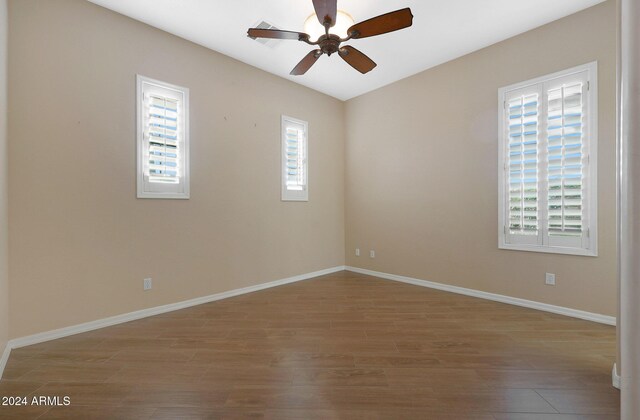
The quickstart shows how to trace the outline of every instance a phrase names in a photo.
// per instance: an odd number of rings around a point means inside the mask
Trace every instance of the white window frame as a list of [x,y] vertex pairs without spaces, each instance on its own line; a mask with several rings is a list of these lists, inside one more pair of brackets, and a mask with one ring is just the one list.
[[[165,199],[189,199],[190,195],[189,120],[189,89],[146,77],[138,74],[136,77],[137,127],[137,198]],[[179,102],[178,109],[179,116],[178,121],[178,174],[179,182],[174,184],[168,184],[149,181],[149,152],[147,136],[147,107],[144,96],[154,92],[168,98],[175,99]]]
[[[597,188],[598,102],[597,61],[586,64],[523,82],[500,88],[498,92],[499,162],[498,170],[499,174],[499,210],[498,233],[500,249],[586,256],[598,256],[598,232],[597,226],[598,212]],[[585,213],[586,222],[583,227],[587,232],[583,234],[581,246],[569,245],[562,242],[562,238],[552,238],[548,235],[547,222],[547,177],[546,154],[547,135],[546,104],[546,92],[555,80],[572,76],[580,77],[581,72],[586,76],[587,90],[585,95],[587,120],[583,143],[584,155],[582,161],[586,173],[583,204],[586,208]],[[542,208],[540,222],[538,240],[512,241],[508,233],[509,179],[508,155],[509,139],[505,122],[507,113],[507,98],[510,92],[527,89],[541,94],[540,100],[543,104],[543,110],[539,125],[541,144],[538,148],[540,156],[538,160],[542,163],[538,177],[538,208]]]
[[[309,158],[308,139],[308,122],[284,115],[282,115],[281,120],[281,201],[293,201],[304,202],[308,201],[309,193],[308,171],[309,167],[308,162]],[[303,163],[304,171],[304,184],[301,190],[292,190],[287,187],[287,148],[286,129],[288,125],[295,125],[301,127],[304,133],[304,144],[303,149],[305,152]]]

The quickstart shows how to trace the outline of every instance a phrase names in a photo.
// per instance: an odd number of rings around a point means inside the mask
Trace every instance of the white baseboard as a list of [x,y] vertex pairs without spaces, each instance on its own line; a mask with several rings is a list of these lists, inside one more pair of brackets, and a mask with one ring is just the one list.
[[18,338],[9,341],[0,361],[0,379],[11,350],[73,335],[157,315],[203,304],[232,297],[317,277],[345,270],[344,265],[331,268],[251,286],[171,304],[141,310],[97,320],[72,326]]
[[615,388],[620,389],[621,389],[621,378],[617,373],[617,365],[614,363],[612,371],[612,383]]
[[8,361],[11,350],[10,344],[8,342],[5,347],[1,357],[0,358],[0,380],[1,378],[5,368]]
[[407,277],[364,269],[355,267],[347,266],[346,270],[358,273],[382,278],[386,279],[430,288],[499,302],[558,314],[590,321],[610,325],[616,325],[616,317],[599,314],[533,301],[471,289]]

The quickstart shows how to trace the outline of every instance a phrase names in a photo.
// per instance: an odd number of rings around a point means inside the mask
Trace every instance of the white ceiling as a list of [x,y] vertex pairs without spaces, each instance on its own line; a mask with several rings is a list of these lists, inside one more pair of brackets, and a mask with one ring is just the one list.
[[302,31],[305,20],[313,11],[312,0],[88,0],[94,3],[166,31],[266,71],[343,100],[352,98],[440,64],[597,4],[605,0],[346,0],[338,0],[338,9],[350,13],[356,22],[409,6],[415,17],[411,28],[375,37],[348,42],[378,62],[378,67],[366,75],[360,74],[343,61],[338,55],[322,56],[305,76],[289,76],[290,71],[313,47],[297,41],[281,41],[273,48],[261,44],[247,37],[246,32],[248,28],[263,20],[285,30]]

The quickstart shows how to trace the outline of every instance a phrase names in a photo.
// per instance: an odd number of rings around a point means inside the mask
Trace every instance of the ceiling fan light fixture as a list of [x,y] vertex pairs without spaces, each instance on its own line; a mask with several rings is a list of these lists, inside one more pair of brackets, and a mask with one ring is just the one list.
[[[248,28],[247,35],[251,38],[282,39],[295,40],[318,47],[306,55],[290,73],[294,76],[304,75],[322,55],[330,56],[337,53],[345,62],[364,75],[376,67],[376,63],[353,46],[340,44],[348,41],[380,35],[410,27],[413,21],[413,15],[408,7],[374,17],[354,25],[354,20],[347,12],[337,10],[337,0],[312,0],[315,13],[308,17],[305,23],[305,32],[289,31],[276,29]],[[318,19],[319,15],[323,19]]]
[[[341,10],[337,10],[336,23],[330,30],[330,33],[337,35],[343,38],[347,38],[347,30],[355,23],[351,15]],[[321,36],[325,34],[325,29],[319,22],[314,12],[306,20],[304,26],[304,32],[310,35],[311,41],[316,41]]]

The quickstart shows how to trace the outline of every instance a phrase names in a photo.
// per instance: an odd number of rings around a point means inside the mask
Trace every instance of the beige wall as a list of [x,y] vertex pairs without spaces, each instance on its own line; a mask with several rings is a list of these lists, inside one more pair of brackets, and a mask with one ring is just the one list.
[[8,210],[7,206],[8,192],[7,149],[7,31],[7,0],[0,0],[0,355],[4,351],[9,335],[9,300],[8,295],[9,291],[8,278]]
[[[344,103],[81,0],[34,1],[14,0],[10,3],[9,109],[10,169],[11,337],[18,337],[145,308],[229,290],[344,264]],[[135,145],[135,73],[191,88],[191,200],[136,200]],[[306,203],[284,203],[280,201],[280,119],[281,113],[309,121],[310,173],[310,201]],[[153,277],[154,290],[142,292],[142,278]]]
[[[615,3],[610,1],[442,65],[347,102],[346,191],[346,252],[348,265],[491,292],[609,315],[616,316],[615,159],[615,94],[616,36]],[[497,88],[595,60],[599,62],[599,256],[595,258],[500,250],[497,246],[498,197],[497,130]],[[544,285],[545,272],[556,273],[558,285],[554,287]],[[356,246],[364,250],[361,257],[353,256]],[[369,249],[376,249],[376,259],[368,259]]]

